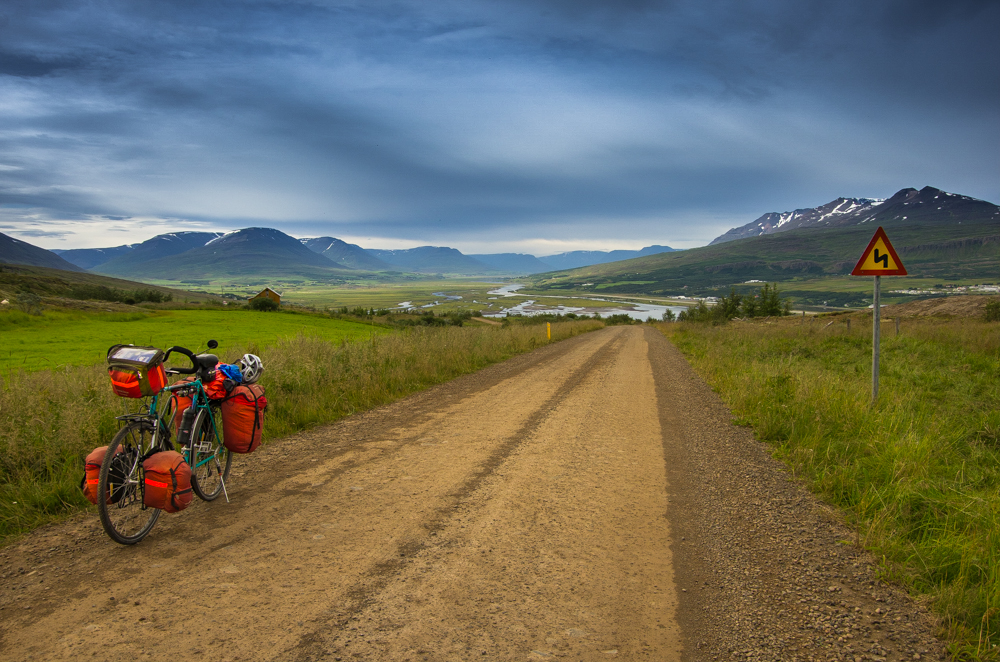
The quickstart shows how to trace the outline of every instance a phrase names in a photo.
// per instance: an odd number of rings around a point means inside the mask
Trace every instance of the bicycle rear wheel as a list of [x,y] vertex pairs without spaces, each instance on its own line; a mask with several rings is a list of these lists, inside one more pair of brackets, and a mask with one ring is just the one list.
[[99,473],[98,494],[106,497],[98,499],[98,509],[101,522],[106,532],[114,541],[124,545],[136,544],[147,535],[154,525],[160,513],[159,509],[146,507],[143,502],[144,480],[142,457],[152,447],[153,429],[151,424],[139,421],[129,421],[115,436],[110,443]]
[[192,471],[192,487],[195,494],[204,501],[214,501],[224,490],[224,484],[230,473],[232,458],[232,453],[222,445],[208,412],[200,410],[192,428],[189,461]]

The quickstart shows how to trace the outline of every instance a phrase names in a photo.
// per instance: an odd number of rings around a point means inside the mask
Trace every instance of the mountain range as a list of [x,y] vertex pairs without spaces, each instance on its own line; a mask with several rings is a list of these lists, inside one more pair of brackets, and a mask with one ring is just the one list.
[[[771,282],[849,274],[877,227],[882,225],[911,276],[945,280],[974,279],[994,283],[1000,271],[1000,207],[988,202],[927,187],[920,190],[905,188],[883,202],[843,198],[817,208],[764,216],[745,226],[730,231],[707,246],[533,277],[535,287],[552,290],[590,288],[609,293],[652,294],[726,294],[731,286],[751,282]],[[720,241],[725,236],[738,234],[747,236]],[[827,293],[819,301],[833,299]]]
[[679,293],[686,287],[722,287],[748,280],[785,280],[796,277],[846,273],[876,226],[884,226],[911,273],[944,278],[994,276],[1000,271],[1000,208],[988,202],[927,187],[902,189],[888,199],[840,198],[815,208],[765,214],[749,224],[728,231],[704,247],[682,251],[656,245],[637,251],[575,251],[540,257],[515,253],[465,255],[453,248],[427,246],[402,250],[366,249],[329,236],[300,240],[271,228],[248,228],[230,233],[180,232],[161,235],[144,242],[109,248],[48,251],[0,234],[0,262],[40,266],[71,271],[84,270],[137,280],[200,280],[225,277],[303,277],[324,281],[370,277],[371,272],[485,276],[532,275],[540,287],[568,289],[590,283],[609,292]]
[[[512,253],[466,255],[454,248],[426,246],[409,249],[366,249],[329,236],[296,240],[277,230],[262,228],[248,228],[233,233],[197,232],[179,232],[160,235],[144,242],[108,248],[55,250],[58,256],[82,269],[109,275],[137,278],[174,279],[201,279],[212,276],[273,275],[300,275],[312,277],[342,277],[351,272],[402,272],[472,276],[494,276],[525,275],[608,262],[644,255],[675,250],[665,246],[650,246],[638,251],[576,251],[553,255],[540,259],[532,255]],[[298,241],[310,254],[292,246],[291,241]],[[209,255],[229,257],[225,260],[213,259]]]
[[345,242],[339,239],[328,237],[305,239],[299,240],[309,249],[324,256],[339,266],[346,268],[376,271],[391,271],[395,268],[359,246]]
[[128,276],[143,268],[150,262],[169,257],[203,246],[214,239],[221,237],[223,233],[211,232],[177,232],[157,236],[140,243],[102,249],[74,249],[53,251],[65,259],[88,270],[96,270],[107,275]]
[[909,188],[902,189],[889,199],[847,198],[842,197],[819,207],[780,213],[774,212],[765,214],[748,224],[731,230],[714,239],[709,245],[713,245],[746,238],[805,228],[830,227],[842,227],[865,224],[877,226],[899,221],[909,221],[914,224],[925,222],[938,223],[970,217],[975,218],[994,215],[997,207],[991,203],[966,196],[946,192],[928,185],[920,190]]

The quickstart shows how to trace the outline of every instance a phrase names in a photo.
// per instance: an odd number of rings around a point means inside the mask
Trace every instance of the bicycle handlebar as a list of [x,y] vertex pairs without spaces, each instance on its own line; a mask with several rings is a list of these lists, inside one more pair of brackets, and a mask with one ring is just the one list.
[[164,356],[163,362],[165,363],[173,352],[177,352],[186,356],[191,360],[193,367],[189,368],[172,368],[171,370],[179,374],[195,374],[197,371],[197,362],[194,353],[186,348],[178,346],[174,346],[169,348]]

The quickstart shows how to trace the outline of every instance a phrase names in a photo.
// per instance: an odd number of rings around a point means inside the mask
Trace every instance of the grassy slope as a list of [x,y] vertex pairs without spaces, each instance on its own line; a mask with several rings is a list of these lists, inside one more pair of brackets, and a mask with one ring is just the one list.
[[[861,226],[844,228],[802,229],[672,253],[668,253],[533,277],[534,286],[549,289],[578,289],[582,282],[592,283],[595,291],[659,294],[681,293],[687,287],[689,291],[719,288],[753,279],[778,281],[848,273],[866,247],[875,228]],[[994,281],[1000,270],[1000,240],[977,245],[947,245],[961,237],[986,237],[1000,235],[1000,223],[989,220],[959,224],[915,224],[887,226],[886,231],[910,273],[916,276],[938,279],[969,279]],[[923,246],[920,250],[908,251],[907,247]]]
[[28,290],[42,297],[67,297],[75,285],[102,286],[117,290],[153,289],[171,294],[175,300],[203,300],[209,297],[204,294],[195,294],[170,287],[152,286],[143,283],[84,272],[77,272],[23,265],[12,265],[2,264],[0,268],[0,295],[4,298],[12,297],[20,290]]
[[29,371],[70,366],[90,366],[104,361],[108,347],[119,343],[157,346],[163,348],[178,345],[194,349],[202,348],[210,337],[218,340],[223,350],[252,343],[263,346],[300,334],[312,335],[334,341],[368,338],[372,333],[385,333],[384,329],[361,323],[331,319],[322,315],[279,313],[262,313],[246,310],[209,310],[162,310],[146,312],[94,313],[50,309],[40,316],[31,316],[15,311],[0,312],[0,376],[17,368]]
[[745,424],[818,493],[840,507],[857,532],[856,542],[884,556],[887,571],[933,602],[957,648],[974,657],[991,660],[1000,641],[1000,387],[1000,324],[969,320],[904,320],[899,338],[883,327],[880,401],[870,408],[871,324],[856,318],[849,332],[843,322],[824,328],[822,322],[734,323],[719,327],[690,324],[662,325],[666,332]]

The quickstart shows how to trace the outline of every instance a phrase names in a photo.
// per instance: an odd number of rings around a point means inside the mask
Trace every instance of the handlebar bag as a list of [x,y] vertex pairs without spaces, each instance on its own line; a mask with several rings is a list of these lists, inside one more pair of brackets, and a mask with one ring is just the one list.
[[164,510],[169,513],[177,512],[187,507],[193,499],[193,492],[191,486],[191,468],[180,453],[173,451],[163,451],[154,454],[143,462],[144,476],[144,490],[143,501],[145,506]]
[[164,352],[156,347],[142,347],[130,345],[114,345],[109,350],[107,356],[109,374],[115,394],[126,398],[139,398],[157,394],[167,383],[167,378],[162,364]]
[[233,452],[244,454],[253,452],[261,443],[264,414],[267,404],[263,386],[256,384],[236,386],[221,405],[223,428],[223,442],[226,448]]

